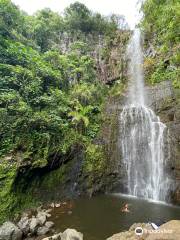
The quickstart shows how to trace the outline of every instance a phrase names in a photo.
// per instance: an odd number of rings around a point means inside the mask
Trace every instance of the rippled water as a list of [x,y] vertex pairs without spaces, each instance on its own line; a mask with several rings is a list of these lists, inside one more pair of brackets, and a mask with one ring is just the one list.
[[[114,234],[128,229],[133,223],[138,222],[149,222],[149,221],[157,223],[161,222],[162,223],[174,219],[180,219],[180,209],[179,207],[156,203],[143,200],[120,195],[107,195],[97,196],[90,199],[85,198],[76,200],[71,203],[72,207],[72,213],[67,209],[63,210],[63,212],[61,208],[56,208],[52,213],[52,219],[55,223],[57,232],[63,231],[67,228],[74,228],[84,234],[84,240],[104,240],[110,236]],[[122,213],[121,208],[125,203],[129,203],[131,212],[129,213]]]

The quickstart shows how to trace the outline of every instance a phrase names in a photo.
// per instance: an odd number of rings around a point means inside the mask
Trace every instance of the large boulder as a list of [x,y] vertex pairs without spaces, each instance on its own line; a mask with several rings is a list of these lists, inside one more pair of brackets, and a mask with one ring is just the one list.
[[0,240],[21,240],[22,238],[22,234],[23,236],[22,232],[16,225],[9,221],[5,222],[0,228]]
[[138,239],[151,240],[158,240],[156,239],[163,240],[176,240],[180,239],[180,221],[178,220],[172,220],[162,225],[157,229],[156,230],[152,228],[152,226],[148,224],[134,224],[130,227],[129,231],[123,232],[116,234],[106,240],[134,240]]
[[135,235],[133,231],[125,231],[127,232],[123,232],[116,234],[106,240],[135,240]]
[[83,234],[79,232],[75,231],[77,230],[71,229],[67,229],[62,233],[61,238],[61,240],[83,240]]
[[149,235],[146,239],[147,240],[158,240],[156,239],[165,240],[176,240],[180,239],[180,220],[172,220],[162,225],[155,231],[150,234]]
[[54,235],[50,237],[43,238],[42,240],[83,240],[83,234],[73,229],[66,229],[63,233],[59,233]]
[[[149,232],[153,230],[152,226],[150,224],[144,223],[134,223],[129,229],[128,231],[123,232],[116,234],[106,240],[133,240],[137,239],[138,233],[140,233],[140,235],[138,235],[142,238],[140,239],[146,239],[149,234]],[[137,231],[137,235],[136,233]]]

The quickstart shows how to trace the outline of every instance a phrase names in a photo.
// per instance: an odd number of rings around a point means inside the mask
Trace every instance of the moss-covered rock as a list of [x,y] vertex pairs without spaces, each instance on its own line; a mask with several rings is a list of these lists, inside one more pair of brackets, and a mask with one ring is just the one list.
[[13,207],[15,200],[14,196],[11,192],[14,180],[16,176],[17,172],[17,164],[18,163],[14,162],[12,155],[10,155],[3,158],[1,158],[0,163],[0,207],[1,205],[0,212],[0,222],[10,215],[11,211],[12,206]]

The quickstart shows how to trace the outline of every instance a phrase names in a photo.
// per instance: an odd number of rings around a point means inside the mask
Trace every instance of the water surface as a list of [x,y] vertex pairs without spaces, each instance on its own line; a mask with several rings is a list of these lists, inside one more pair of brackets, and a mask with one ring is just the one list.
[[[149,221],[157,223],[160,222],[165,222],[174,219],[180,220],[180,208],[175,206],[170,206],[147,201],[140,199],[119,195],[104,195],[100,196],[97,196],[90,199],[86,198],[75,200],[70,204],[71,211],[68,207],[63,209],[59,208],[55,208],[52,213],[52,219],[55,223],[57,232],[61,232],[68,228],[74,228],[84,234],[84,240],[104,240],[114,234],[128,229],[133,223],[138,222],[149,222]],[[125,203],[129,203],[131,212],[129,213],[122,213],[121,208]]]

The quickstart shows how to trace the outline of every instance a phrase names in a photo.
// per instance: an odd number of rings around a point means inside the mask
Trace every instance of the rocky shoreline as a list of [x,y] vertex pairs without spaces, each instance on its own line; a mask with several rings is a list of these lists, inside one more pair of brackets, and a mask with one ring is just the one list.
[[[71,234],[74,238],[75,237],[80,240],[83,238],[83,235],[74,230],[68,228],[65,232],[61,233],[56,233],[55,229],[53,228],[54,226],[54,222],[49,220],[50,219],[52,210],[56,208],[62,208],[62,209],[67,211],[68,214],[71,214],[71,203],[65,202],[59,202],[57,203],[52,203],[44,207],[41,206],[36,209],[32,209],[25,212],[15,220],[13,221],[7,221],[0,226],[0,240],[32,240],[51,239],[51,240],[62,239],[67,240],[72,238],[70,238]],[[51,235],[54,234],[53,237],[45,237]],[[76,237],[78,236],[80,237],[78,238]]]

